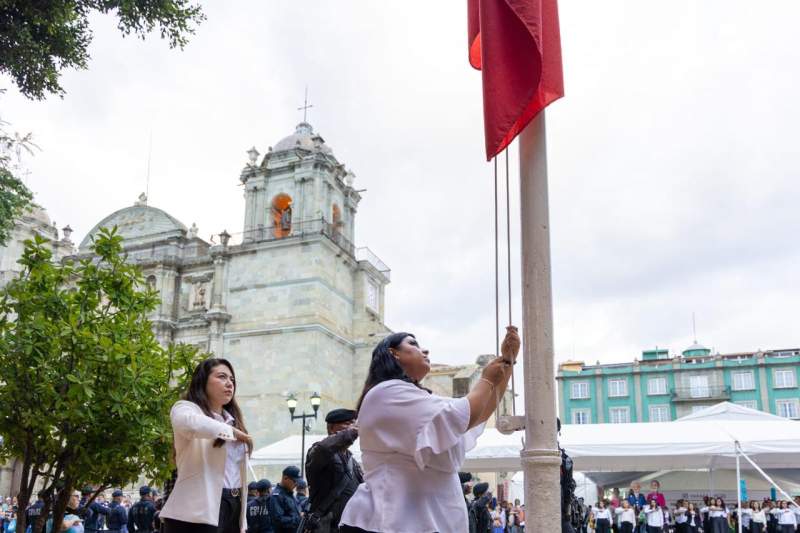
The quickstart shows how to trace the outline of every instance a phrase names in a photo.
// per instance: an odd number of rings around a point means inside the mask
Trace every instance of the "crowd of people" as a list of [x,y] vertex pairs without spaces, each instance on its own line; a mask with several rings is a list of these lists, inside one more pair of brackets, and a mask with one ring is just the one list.
[[[668,504],[657,480],[650,482],[650,493],[641,493],[641,483],[633,482],[627,494],[623,496],[618,488],[613,489],[611,497],[599,501],[593,506],[587,506],[579,499],[580,514],[583,518],[578,533],[723,533],[738,532],[739,512],[737,503],[727,504],[723,498],[706,496],[702,501],[693,502],[682,498],[672,504]],[[794,502],[769,500],[742,502],[741,518],[742,532],[747,533],[800,533],[800,496]]]
[[468,513],[469,533],[523,533],[525,529],[525,509],[518,499],[512,504],[505,500],[499,501],[489,490],[489,486],[487,482],[478,483],[471,487],[467,480],[463,486]]

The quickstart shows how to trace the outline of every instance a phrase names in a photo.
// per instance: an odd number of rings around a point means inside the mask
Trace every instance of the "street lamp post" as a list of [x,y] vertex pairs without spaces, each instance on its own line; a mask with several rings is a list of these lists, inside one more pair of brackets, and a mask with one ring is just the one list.
[[306,424],[306,420],[311,418],[316,419],[321,402],[321,398],[319,394],[315,392],[310,396],[310,402],[313,409],[313,413],[302,413],[298,415],[295,415],[295,410],[297,406],[297,400],[293,394],[289,395],[286,401],[290,413],[291,421],[302,419],[301,458],[301,464],[300,468],[301,472],[301,477],[304,477],[305,449],[305,437],[306,431],[311,429]]

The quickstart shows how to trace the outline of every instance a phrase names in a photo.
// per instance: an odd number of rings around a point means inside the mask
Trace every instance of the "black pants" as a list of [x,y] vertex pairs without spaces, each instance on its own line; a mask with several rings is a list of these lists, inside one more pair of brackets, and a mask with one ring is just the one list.
[[240,527],[239,522],[241,515],[241,500],[239,496],[235,497],[227,495],[223,495],[221,499],[219,515],[219,522],[218,526],[185,522],[168,518],[163,519],[163,533],[240,533]]
[[782,533],[795,533],[796,529],[797,528],[793,525],[789,524],[783,524],[779,525],[779,531]]
[[619,531],[622,533],[632,533],[633,531],[633,524],[629,522],[621,522],[620,526],[619,527]]
[[610,521],[606,519],[596,519],[596,525],[595,529],[596,533],[610,533]]
[[761,523],[751,522],[751,527],[752,533],[764,533],[764,525]]
[[339,532],[342,533],[375,533],[377,532],[372,532],[355,527],[343,524],[339,526]]

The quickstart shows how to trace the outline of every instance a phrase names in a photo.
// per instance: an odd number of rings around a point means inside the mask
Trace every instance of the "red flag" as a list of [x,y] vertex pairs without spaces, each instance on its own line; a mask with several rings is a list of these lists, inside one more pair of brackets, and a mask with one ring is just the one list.
[[482,71],[485,137],[487,160],[491,159],[505,148],[542,109],[564,95],[557,0],[468,0],[469,61],[472,66]]

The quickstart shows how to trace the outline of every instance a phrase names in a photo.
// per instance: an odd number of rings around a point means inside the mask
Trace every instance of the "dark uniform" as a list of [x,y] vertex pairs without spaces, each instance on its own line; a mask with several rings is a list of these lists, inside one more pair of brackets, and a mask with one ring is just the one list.
[[[126,509],[120,502],[114,501],[110,504],[107,519],[107,525],[109,533],[127,533],[127,525],[128,521]],[[112,498],[121,497],[123,494],[121,490],[115,490],[112,494]]]
[[[275,533],[296,533],[301,519],[300,510],[297,501],[292,492],[288,490],[279,484],[273,492],[268,501],[268,508],[270,517]],[[297,481],[300,473],[298,467],[290,466],[283,470],[283,475]]]
[[305,494],[308,489],[308,484],[304,479],[300,478],[297,482],[296,489],[296,498],[299,507],[302,514],[308,513],[310,504],[308,496]]
[[[306,471],[310,487],[310,511],[314,519],[319,519],[318,533],[336,532],[345,506],[363,479],[363,472],[348,449],[358,437],[357,429],[351,428],[337,432],[314,444],[307,454]],[[329,424],[347,422],[355,419],[356,411],[337,408],[326,415],[326,420]]]
[[95,500],[91,504],[87,505],[90,495],[95,491],[90,487],[84,487],[82,490],[82,497],[79,504],[79,508],[81,511],[78,516],[82,518],[84,522],[84,529],[85,533],[96,533],[102,529],[102,524],[100,519],[104,517],[109,511],[108,507],[101,503]]
[[127,528],[129,533],[137,532],[152,533],[153,529],[153,522],[156,511],[155,505],[152,500],[144,498],[151,495],[151,488],[144,486],[140,488],[139,492],[142,499],[131,507],[128,513]]
[[[40,517],[43,511],[44,503],[43,499],[38,499],[38,500],[28,507],[28,508],[25,512],[27,523],[32,526],[34,525],[36,520]],[[39,530],[32,529],[33,532],[38,533],[44,530],[44,520],[42,526]]]
[[475,498],[470,506],[469,517],[470,533],[486,533],[491,531],[492,525],[492,519],[487,507],[492,497],[491,493],[487,492],[489,487],[487,482],[476,484],[473,488],[473,494]]
[[256,487],[259,494],[256,498],[251,499],[247,504],[247,511],[246,515],[247,523],[247,533],[275,533],[272,524],[269,512],[269,501],[270,497],[269,493],[270,485],[267,480],[262,480],[256,483]]

